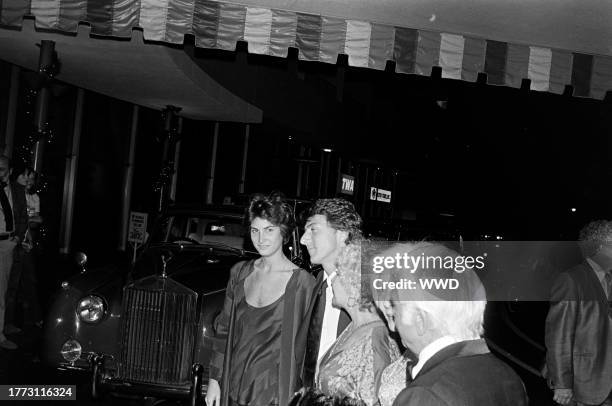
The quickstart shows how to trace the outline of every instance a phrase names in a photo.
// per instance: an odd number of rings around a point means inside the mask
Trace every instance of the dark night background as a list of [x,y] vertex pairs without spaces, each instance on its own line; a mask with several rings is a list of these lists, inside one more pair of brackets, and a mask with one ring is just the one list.
[[[577,228],[589,218],[610,217],[611,197],[609,181],[612,174],[611,153],[612,106],[607,102],[466,82],[409,75],[262,56],[187,48],[196,61],[224,86],[264,110],[263,123],[251,125],[245,193],[278,189],[290,196],[306,198],[337,195],[338,171],[356,176],[356,194],[351,198],[365,218],[419,217],[419,213],[452,212],[462,228],[478,231],[506,232],[517,239],[573,239]],[[120,217],[123,168],[126,158],[132,113],[131,104],[86,91],[74,213],[73,249],[102,253],[117,249]],[[76,88],[57,82],[52,87],[49,123],[54,136],[44,154],[42,205],[48,228],[47,244],[52,248],[57,240],[67,142],[72,133]],[[184,119],[176,201],[204,204],[214,122],[185,120]],[[156,201],[153,186],[161,167],[163,120],[160,112],[142,108],[138,128],[132,210],[153,211]],[[216,203],[238,192],[245,124],[224,122],[220,124],[214,198]],[[19,147],[32,131],[33,73],[22,70],[14,157],[24,153]],[[0,124],[4,130],[11,66],[3,62],[0,66]],[[392,204],[370,202],[366,195],[372,185],[393,191]],[[329,166],[320,170],[321,148],[331,148]],[[298,161],[303,160],[302,190],[297,191]]]

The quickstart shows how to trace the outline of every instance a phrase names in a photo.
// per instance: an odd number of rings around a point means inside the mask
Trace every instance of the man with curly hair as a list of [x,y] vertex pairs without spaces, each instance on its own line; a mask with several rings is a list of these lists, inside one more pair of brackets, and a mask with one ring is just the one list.
[[612,221],[598,220],[587,224],[580,233],[579,242],[585,261],[560,275],[554,284],[551,293],[551,305],[546,322],[545,339],[547,350],[547,363],[549,383],[554,391],[554,401],[562,405],[575,401],[579,405],[612,405],[612,235]]
[[305,227],[305,231],[300,242],[305,245],[310,256],[311,263],[322,266],[323,270],[317,277],[317,283],[311,303],[313,307],[309,330],[304,336],[306,348],[302,378],[302,386],[312,387],[318,362],[349,323],[350,319],[346,313],[332,306],[333,292],[331,288],[331,282],[336,274],[337,261],[339,253],[347,244],[360,240],[362,220],[352,203],[340,198],[317,199],[309,211]]

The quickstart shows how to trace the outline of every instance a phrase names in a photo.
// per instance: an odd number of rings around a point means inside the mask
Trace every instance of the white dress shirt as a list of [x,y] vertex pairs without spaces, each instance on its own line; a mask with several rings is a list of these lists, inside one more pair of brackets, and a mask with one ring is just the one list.
[[318,355],[317,369],[318,371],[318,363],[337,338],[337,329],[341,310],[332,306],[333,290],[331,285],[333,280],[336,275],[336,271],[330,275],[324,274],[324,280],[328,281],[325,293],[325,309],[322,323],[321,336]]
[[413,379],[415,378],[422,368],[426,362],[442,349],[448,346],[457,342],[456,338],[449,336],[444,336],[439,338],[426,346],[418,355],[418,361],[416,365],[412,368],[412,375]]
[[601,266],[590,258],[585,259],[587,262],[591,267],[595,273],[601,285],[608,300],[612,299],[608,296],[608,289],[606,284],[605,277],[606,273]]

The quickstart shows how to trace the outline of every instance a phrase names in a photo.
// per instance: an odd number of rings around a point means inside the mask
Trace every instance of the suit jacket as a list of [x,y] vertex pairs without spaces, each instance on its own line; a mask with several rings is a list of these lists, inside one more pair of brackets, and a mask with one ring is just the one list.
[[561,274],[555,282],[551,291],[551,305],[546,321],[545,340],[547,351],[547,359],[548,377],[554,388],[562,388],[573,389],[575,399],[579,402],[589,404],[602,404],[612,390],[612,322],[608,314],[608,302],[604,291],[596,275],[588,263],[584,262]]
[[508,366],[490,353],[484,340],[475,340],[458,342],[442,349],[426,362],[415,378],[395,399],[393,406],[442,406],[527,406],[527,396],[522,382],[515,372]]
[[14,227],[15,235],[23,241],[27,227],[28,221],[26,197],[25,196],[25,188],[18,183],[10,182]]
[[[318,354],[321,337],[322,319],[317,321],[317,311],[320,307],[325,305],[324,300],[325,296],[324,281],[324,270],[321,270],[317,276],[312,298],[310,301],[309,318],[310,322],[303,325],[303,330],[298,333],[298,341],[297,348],[305,348],[300,379],[300,386],[305,387],[314,387],[314,377],[318,360]],[[350,318],[346,312],[342,309],[336,330],[337,336],[347,327],[350,322]]]

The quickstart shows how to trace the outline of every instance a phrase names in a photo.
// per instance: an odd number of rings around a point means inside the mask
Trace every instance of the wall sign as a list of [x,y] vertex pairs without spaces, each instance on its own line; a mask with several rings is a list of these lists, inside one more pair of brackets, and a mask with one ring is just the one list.
[[354,195],[355,179],[353,176],[345,174],[341,174],[340,181],[340,193],[351,195]]
[[391,202],[391,191],[379,188],[371,187],[370,190],[370,200],[379,201],[389,203]]
[[147,217],[147,213],[135,212],[130,212],[128,235],[128,241],[137,244],[143,244],[145,241],[146,235]]

